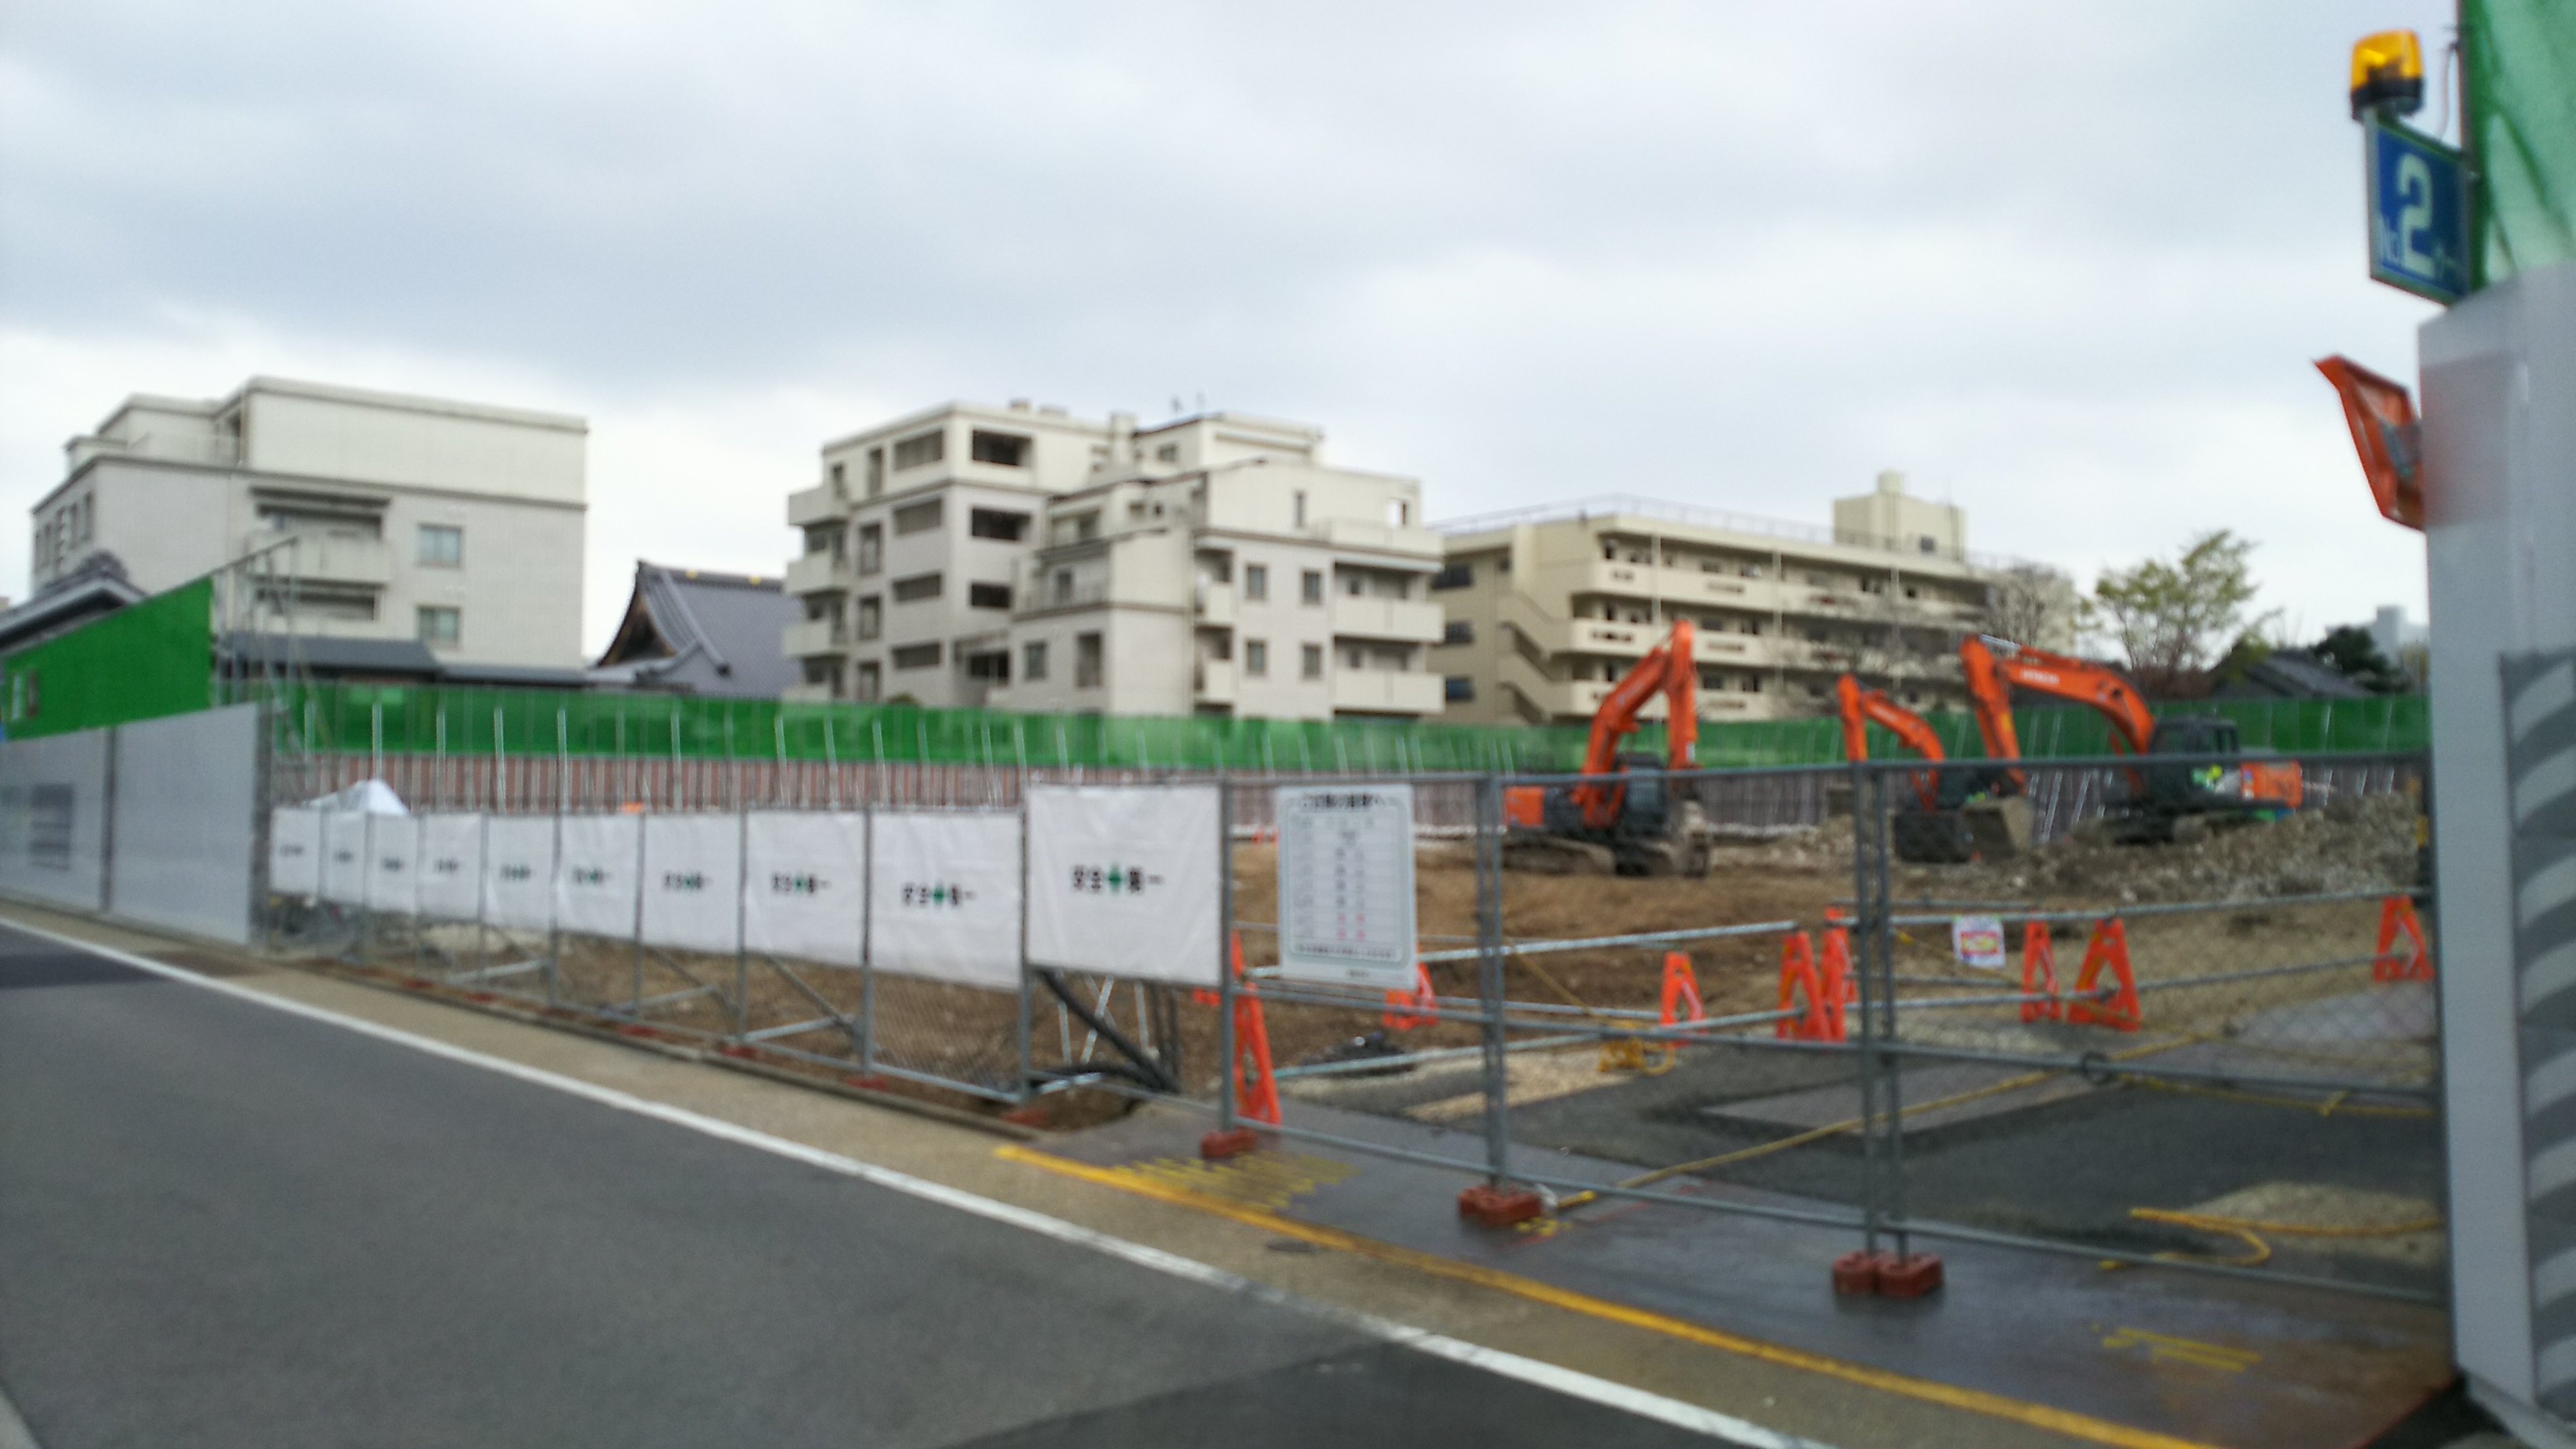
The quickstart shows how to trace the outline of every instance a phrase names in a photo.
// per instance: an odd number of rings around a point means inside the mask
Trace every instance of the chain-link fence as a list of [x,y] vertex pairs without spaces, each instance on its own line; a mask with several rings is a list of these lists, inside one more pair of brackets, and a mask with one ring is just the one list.
[[[1277,786],[1330,779],[1087,771],[1083,784],[1212,784],[1221,821],[1221,948],[1188,980],[1033,966],[1026,951],[976,972],[921,969],[871,923],[830,949],[782,950],[752,922],[768,820],[847,821],[875,872],[902,866],[880,831],[929,817],[995,825],[996,883],[1026,876],[1025,801],[1049,771],[612,759],[377,760],[354,754],[282,757],[271,774],[282,806],[379,778],[433,809],[420,817],[335,815],[316,824],[320,856],[380,862],[405,830],[425,881],[442,818],[548,841],[547,870],[577,874],[570,836],[620,841],[638,878],[669,884],[654,842],[695,830],[742,901],[720,951],[635,914],[602,922],[563,904],[442,914],[343,887],[271,895],[272,939],[471,991],[822,1070],[1015,1104],[1165,1101],[1285,1137],[1455,1168],[1569,1222],[1636,1200],[1826,1225],[1891,1263],[1945,1239],[2426,1295],[2439,1283],[2437,1052],[2419,755],[1909,763],[1576,777],[1387,773],[1359,783],[1410,787],[1413,977],[1403,991],[1282,971]],[[985,887],[925,881],[922,899],[956,907]]]

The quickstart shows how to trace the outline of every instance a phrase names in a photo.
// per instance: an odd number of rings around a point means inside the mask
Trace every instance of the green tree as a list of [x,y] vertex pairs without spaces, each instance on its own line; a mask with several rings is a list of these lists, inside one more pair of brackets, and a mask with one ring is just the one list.
[[2367,628],[2348,624],[2332,629],[2310,650],[2318,659],[2372,693],[2389,694],[2410,692],[2414,683],[2405,671],[2382,654]]
[[2174,559],[2148,559],[2126,569],[2106,570],[2095,583],[2089,604],[2092,623],[2117,644],[2137,685],[2151,696],[2192,697],[2206,692],[2212,655],[2249,630],[2248,606],[2259,593],[2248,564],[2255,544],[2221,528],[2196,537]]

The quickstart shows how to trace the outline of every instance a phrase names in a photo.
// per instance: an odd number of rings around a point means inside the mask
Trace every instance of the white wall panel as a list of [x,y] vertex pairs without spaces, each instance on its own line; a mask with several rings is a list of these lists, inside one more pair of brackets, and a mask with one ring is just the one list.
[[1014,990],[1019,985],[1021,921],[1020,818],[1012,814],[878,813],[874,817],[874,846],[870,873],[869,962],[877,970]]
[[417,817],[421,831],[418,866],[419,913],[427,918],[467,922],[478,918],[482,883],[482,816],[471,814],[434,814]]
[[419,824],[416,816],[372,816],[366,905],[372,911],[407,915],[417,913],[419,894],[418,884]]
[[363,906],[365,899],[370,848],[368,826],[371,817],[361,812],[331,812],[324,814],[320,894],[323,900],[350,906]]
[[119,726],[114,732],[115,796],[108,904],[115,915],[238,944],[250,940],[258,802],[256,796],[259,708],[240,705]]
[[270,829],[269,889],[279,895],[310,897],[319,893],[322,847],[322,815],[316,810],[300,807],[283,807],[272,811]]
[[638,815],[575,815],[562,818],[559,868],[556,877],[556,924],[560,930],[627,940],[634,939],[637,927],[639,853],[642,817]]
[[740,941],[743,817],[735,814],[672,814],[643,816],[642,932],[646,943],[680,949],[732,954]]
[[1217,985],[1220,924],[1218,790],[1212,786],[1172,787],[1032,787],[1028,792],[1028,955],[1032,963],[1204,986]]
[[748,821],[748,892],[745,904],[745,934],[747,949],[779,956],[853,967],[860,963],[866,899],[865,817],[855,814],[753,812]]
[[79,909],[98,909],[103,905],[106,877],[104,847],[107,824],[108,732],[97,730],[0,743],[0,889]]
[[554,905],[553,887],[556,847],[556,820],[547,816],[496,816],[487,817],[484,849],[484,921],[496,926],[524,930],[546,930],[552,925]]

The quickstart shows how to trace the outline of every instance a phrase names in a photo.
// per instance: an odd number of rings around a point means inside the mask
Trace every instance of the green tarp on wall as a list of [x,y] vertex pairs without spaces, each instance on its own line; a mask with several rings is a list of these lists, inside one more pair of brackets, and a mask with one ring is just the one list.
[[2576,0],[2463,0],[2461,7],[2466,134],[2480,176],[2472,215],[2474,285],[2485,286],[2519,272],[2576,260]]
[[0,708],[7,737],[26,738],[190,712],[209,707],[212,661],[212,583],[202,579],[137,603],[104,618],[0,659]]

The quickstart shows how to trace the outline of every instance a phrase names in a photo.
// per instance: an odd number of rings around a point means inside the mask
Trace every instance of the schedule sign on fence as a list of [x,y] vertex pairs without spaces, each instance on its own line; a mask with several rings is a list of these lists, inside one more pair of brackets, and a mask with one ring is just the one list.
[[1278,887],[1282,973],[1292,979],[1353,984],[1398,991],[1412,988],[1416,953],[1413,797],[1410,785],[1284,787],[1277,791]]

